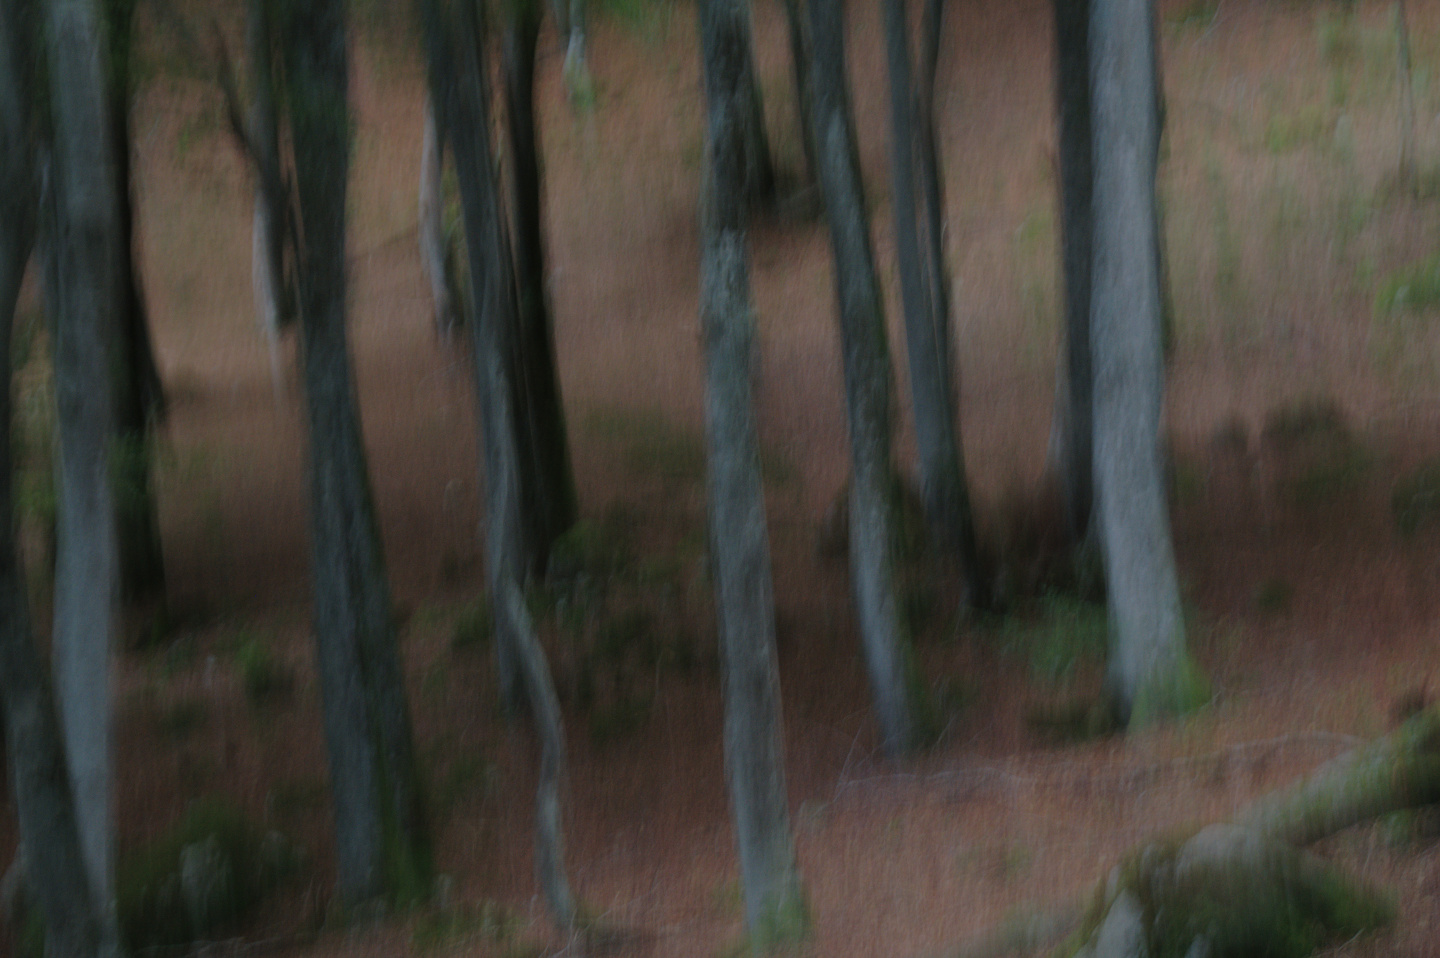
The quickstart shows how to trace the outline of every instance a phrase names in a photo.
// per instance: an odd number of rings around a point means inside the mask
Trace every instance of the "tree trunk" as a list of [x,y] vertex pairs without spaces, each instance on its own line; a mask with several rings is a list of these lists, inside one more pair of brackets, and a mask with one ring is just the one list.
[[247,53],[252,91],[248,121],[248,142],[256,172],[252,250],[252,285],[258,322],[268,349],[273,390],[278,404],[284,397],[284,376],[281,364],[280,334],[294,319],[296,296],[291,275],[284,269],[288,235],[288,187],[281,168],[272,48],[275,27],[269,0],[250,0],[247,13]]
[[1093,504],[1093,384],[1090,333],[1093,231],[1093,157],[1089,37],[1091,0],[1053,0],[1055,39],[1055,90],[1057,125],[1061,252],[1064,291],[1063,334],[1050,439],[1049,468],[1060,486],[1070,538],[1077,546],[1088,538]]
[[138,257],[131,161],[131,121],[133,22],[137,0],[108,0],[105,4],[109,42],[109,126],[114,163],[119,237],[116,274],[121,286],[118,303],[115,369],[116,448],[114,469],[122,599],[129,601],[164,604],[165,576],[158,515],[153,490],[151,460],[152,429],[164,416],[164,395],[150,335]]
[[810,77],[811,45],[805,12],[803,8],[804,0],[784,0],[784,8],[788,25],[791,57],[797,107],[797,117],[800,124],[802,145],[809,183],[813,183],[818,177],[818,160],[815,145],[811,85]]
[[[988,605],[987,577],[981,567],[956,420],[949,324],[948,292],[943,251],[943,201],[936,144],[933,131],[933,95],[942,0],[927,3],[925,22],[927,32],[918,91],[912,76],[909,42],[909,18],[904,0],[886,0],[884,12],[891,99],[892,203],[905,321],[912,401],[920,463],[922,494],[931,538],[946,554],[959,560],[965,569],[969,602],[981,606]],[[923,242],[917,187],[924,200]]]
[[112,736],[110,657],[115,642],[118,558],[108,452],[113,429],[112,355],[120,290],[116,182],[110,139],[94,132],[108,130],[101,39],[93,5],[85,0],[50,0],[48,23],[50,98],[54,133],[47,292],[53,325],[53,356],[58,426],[58,503],[53,658],[65,745],[92,901],[110,902],[113,877]]
[[421,259],[432,293],[433,319],[436,331],[441,339],[448,341],[458,333],[461,323],[458,299],[453,288],[454,278],[449,267],[450,247],[445,234],[444,216],[443,161],[444,152],[431,100],[427,97],[424,109],[425,115],[418,196],[418,228]]
[[1187,655],[1159,446],[1163,392],[1163,364],[1155,228],[1155,49],[1149,0],[1094,0],[1090,27],[1092,93],[1094,109],[1094,264],[1091,341],[1095,380],[1095,481],[1111,623],[1111,649],[1106,681],[1119,719],[1134,726],[1193,704],[1201,684]]
[[813,81],[816,141],[821,159],[820,177],[832,242],[848,410],[852,464],[849,543],[852,584],[860,630],[885,748],[894,757],[917,743],[917,679],[899,615],[893,571],[894,489],[890,444],[893,387],[881,303],[868,226],[845,75],[843,0],[810,0],[811,28],[814,48]]
[[26,885],[39,905],[46,932],[46,952],[55,958],[94,958],[102,954],[102,924],[86,866],[55,706],[46,672],[31,634],[23,574],[14,533],[10,433],[10,343],[15,307],[36,232],[38,180],[33,167],[32,139],[35,131],[31,115],[37,78],[33,54],[40,36],[33,2],[0,4],[0,700],[3,704],[10,791],[18,813]]
[[300,253],[301,322],[303,366],[311,444],[311,508],[315,633],[334,801],[339,894],[350,905],[385,894],[403,900],[428,893],[429,856],[388,586],[366,470],[346,335],[345,215],[349,152],[348,70],[343,0],[305,0],[294,5],[286,41],[289,115],[303,248]]
[[514,404],[513,362],[517,352],[517,307],[510,245],[491,151],[488,80],[482,14],[474,0],[425,0],[423,7],[432,92],[445,139],[452,144],[464,215],[476,325],[473,334],[477,398],[482,439],[482,470],[488,495],[487,562],[496,627],[502,694],[511,708],[524,698],[541,739],[540,779],[537,789],[537,879],[553,917],[562,929],[573,929],[579,912],[568,881],[563,840],[565,765],[564,727],[550,671],[520,592],[527,560],[519,482],[521,425]]
[[748,933],[757,954],[806,932],[807,918],[788,815],[783,736],[770,558],[757,433],[751,390],[751,362],[754,328],[747,269],[742,118],[746,107],[739,70],[746,37],[732,4],[705,0],[700,9],[707,113],[709,195],[702,199],[701,324],[705,347],[707,382],[706,416],[709,445],[709,521],[724,680],[726,776],[737,835]]
[[540,152],[534,106],[534,82],[541,9],[536,4],[522,5],[509,18],[503,43],[503,68],[513,204],[514,266],[516,279],[519,363],[515,371],[518,411],[525,415],[522,451],[528,461],[522,473],[520,492],[525,520],[533,525],[531,539],[536,546],[527,573],[543,575],[552,543],[577,522],[578,509],[556,363],[552,321],[547,293]]

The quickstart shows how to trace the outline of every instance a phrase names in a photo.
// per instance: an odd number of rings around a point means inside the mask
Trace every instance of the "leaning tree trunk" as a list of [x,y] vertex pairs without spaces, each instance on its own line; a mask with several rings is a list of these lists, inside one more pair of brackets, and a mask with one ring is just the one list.
[[47,294],[53,326],[53,355],[58,431],[58,507],[53,646],[54,667],[67,757],[92,901],[111,901],[113,868],[111,655],[115,633],[118,590],[118,555],[108,453],[113,429],[111,361],[120,291],[116,183],[109,139],[95,132],[108,130],[101,37],[93,4],[84,0],[50,0],[48,42],[53,140],[51,208],[47,213]]
[[917,679],[900,619],[893,570],[893,478],[890,444],[893,388],[880,295],[873,258],[845,74],[843,0],[809,0],[814,58],[812,75],[817,144],[821,160],[820,179],[831,233],[842,345],[852,463],[849,543],[852,586],[862,640],[886,752],[894,756],[915,745],[917,738]]
[[807,913],[788,815],[772,582],[757,434],[751,390],[751,362],[754,327],[747,268],[742,117],[746,106],[738,69],[746,37],[732,5],[704,0],[700,12],[708,122],[709,193],[702,201],[701,323],[706,353],[710,536],[724,677],[726,776],[736,828],[749,937],[756,954],[806,932]]
[[0,700],[3,704],[10,791],[18,813],[25,881],[44,921],[47,954],[59,958],[95,958],[108,952],[102,947],[101,901],[93,896],[80,836],[80,828],[49,680],[31,632],[23,576],[14,529],[13,472],[11,457],[10,344],[16,303],[35,236],[37,179],[33,166],[31,109],[36,83],[33,55],[39,35],[33,2],[0,3]]
[[1090,0],[1053,0],[1055,43],[1055,94],[1057,125],[1061,252],[1064,293],[1063,335],[1050,440],[1049,467],[1059,484],[1071,542],[1080,545],[1089,534],[1093,497],[1093,386],[1090,335],[1093,224],[1092,213],[1093,175],[1089,49]]
[[1192,704],[1200,683],[1187,654],[1159,446],[1163,392],[1160,286],[1155,253],[1155,51],[1149,0],[1094,0],[1090,27],[1092,100],[1094,108],[1094,262],[1091,341],[1095,379],[1095,483],[1111,623],[1111,648],[1106,681],[1119,719],[1134,726]]
[[345,218],[350,136],[344,0],[304,0],[293,5],[286,43],[289,117],[303,248],[300,253],[301,329],[304,380],[311,445],[311,511],[315,632],[334,805],[339,893],[348,904],[379,897],[414,898],[428,893],[429,853],[390,598],[366,468],[346,334]]
[[537,3],[521,4],[509,17],[503,43],[503,70],[513,207],[512,212],[518,324],[517,411],[523,414],[522,453],[527,460],[520,488],[524,519],[533,526],[530,537],[535,546],[528,572],[543,575],[551,546],[579,517],[556,362],[552,320],[547,296],[540,151],[534,104],[534,82],[541,9]]
[[[948,555],[960,560],[965,569],[969,602],[982,606],[989,603],[986,577],[980,563],[955,414],[956,402],[949,331],[948,284],[945,279],[942,237],[943,208],[932,110],[941,3],[927,5],[925,23],[928,33],[922,61],[921,96],[912,77],[908,16],[905,0],[885,0],[884,14],[891,100],[891,145],[892,203],[905,321],[911,392],[926,517],[932,539]],[[925,200],[923,245],[917,186]]]
[[517,308],[510,246],[491,149],[488,81],[482,13],[475,0],[425,0],[423,7],[431,87],[445,139],[451,143],[463,207],[476,325],[473,334],[477,398],[482,436],[482,468],[487,486],[487,563],[496,628],[503,696],[512,707],[524,696],[542,743],[536,814],[536,875],[552,915],[563,930],[575,928],[579,915],[566,870],[563,834],[565,771],[564,727],[550,671],[535,633],[521,593],[526,560],[519,484],[520,430],[514,404],[513,358],[516,354]]
[[115,365],[115,454],[116,512],[122,599],[164,604],[165,576],[158,515],[152,481],[151,445],[153,428],[164,416],[164,396],[150,335],[138,257],[131,158],[132,134],[131,122],[133,23],[137,0],[108,0],[105,5],[109,43],[109,133],[114,164],[119,236],[116,272],[120,284]]

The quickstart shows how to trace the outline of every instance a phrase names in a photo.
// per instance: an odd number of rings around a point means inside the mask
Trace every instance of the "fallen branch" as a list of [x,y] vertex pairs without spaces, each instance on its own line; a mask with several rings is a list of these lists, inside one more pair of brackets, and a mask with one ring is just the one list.
[[1298,935],[1304,946],[1320,945],[1319,935],[1360,935],[1384,922],[1386,910],[1381,899],[1364,886],[1347,879],[1300,849],[1345,829],[1394,812],[1440,802],[1440,710],[1431,709],[1416,716],[1390,734],[1336,758],[1299,783],[1261,798],[1229,825],[1212,825],[1182,841],[1149,841],[1127,856],[1096,889],[1088,911],[1075,902],[1003,923],[968,944],[942,952],[948,958],[988,958],[1048,948],[1070,933],[1074,953],[1092,958],[1148,958],[1162,954],[1220,954],[1237,939],[1264,949],[1271,935]]

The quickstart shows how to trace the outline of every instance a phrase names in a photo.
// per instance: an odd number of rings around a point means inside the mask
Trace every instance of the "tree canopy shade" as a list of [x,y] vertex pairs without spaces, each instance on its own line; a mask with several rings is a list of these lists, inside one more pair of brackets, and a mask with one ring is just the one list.
[[705,351],[709,518],[725,701],[724,737],[726,776],[739,850],[747,931],[757,951],[805,934],[808,923],[788,815],[770,553],[751,382],[754,329],[747,261],[744,118],[747,105],[742,74],[748,40],[735,5],[717,0],[702,0],[699,8],[707,116],[708,193],[702,198],[701,325]]
[[311,521],[315,635],[334,803],[339,893],[351,905],[384,895],[409,899],[429,892],[430,860],[390,598],[365,462],[346,334],[345,219],[351,131],[348,104],[348,63],[343,0],[297,0],[287,8],[283,29],[288,112],[302,246],[298,252],[302,353],[310,442]]

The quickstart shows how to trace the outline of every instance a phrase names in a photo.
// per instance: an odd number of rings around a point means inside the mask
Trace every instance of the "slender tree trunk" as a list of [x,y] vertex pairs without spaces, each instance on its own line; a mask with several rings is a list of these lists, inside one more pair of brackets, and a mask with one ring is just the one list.
[[109,455],[113,426],[112,354],[120,289],[116,184],[110,138],[94,132],[108,130],[101,38],[93,5],[85,0],[51,0],[48,6],[50,94],[54,133],[47,292],[52,320],[58,435],[58,508],[53,658],[65,745],[92,901],[110,902],[113,869],[111,653],[115,642],[118,560]]
[[552,543],[578,520],[578,507],[556,365],[552,320],[547,295],[540,149],[534,107],[534,79],[541,10],[537,4],[522,4],[508,19],[503,46],[503,68],[513,207],[512,212],[518,323],[517,410],[525,415],[522,452],[528,461],[523,471],[520,491],[526,521],[531,524],[535,551],[527,572],[543,575]]
[[91,891],[54,701],[44,667],[31,634],[23,575],[14,532],[10,435],[10,344],[14,312],[36,231],[38,182],[33,166],[33,126],[31,118],[36,77],[32,55],[40,35],[32,1],[0,4],[0,699],[3,703],[10,790],[18,812],[25,882],[45,922],[47,954],[60,958],[95,958],[103,953],[100,914]]
[[482,436],[482,465],[488,497],[487,562],[496,626],[502,694],[512,707],[524,696],[541,741],[540,779],[537,789],[536,876],[554,919],[564,929],[574,928],[579,913],[566,870],[563,834],[565,771],[564,729],[552,678],[523,600],[521,586],[527,561],[519,484],[521,430],[514,403],[513,361],[516,354],[517,308],[510,243],[491,151],[488,80],[482,14],[474,0],[423,0],[432,93],[445,138],[452,146],[464,214],[476,326],[473,332],[477,398]]
[[909,18],[904,0],[886,0],[884,12],[891,97],[892,203],[905,318],[913,413],[915,418],[923,497],[932,540],[947,554],[960,560],[966,572],[969,602],[982,606],[989,604],[986,576],[981,566],[955,414],[956,402],[949,331],[948,284],[945,278],[942,231],[943,207],[937,150],[933,130],[933,89],[938,51],[939,18],[943,7],[938,0],[927,5],[925,23],[928,33],[923,50],[919,92],[912,76],[909,43]]
[[159,523],[152,483],[151,444],[152,427],[164,417],[164,397],[149,330],[138,257],[131,161],[131,119],[133,23],[137,0],[106,0],[109,78],[109,125],[117,201],[118,235],[116,275],[120,283],[115,348],[116,505],[122,598],[128,601],[164,603],[165,577]]
[[1093,222],[1092,205],[1093,175],[1089,37],[1091,0],[1053,0],[1055,39],[1055,69],[1062,266],[1064,290],[1062,358],[1057,365],[1058,374],[1050,440],[1049,467],[1058,480],[1072,543],[1083,543],[1089,534],[1093,497],[1093,387],[1090,334]]
[[348,68],[343,0],[302,0],[290,12],[286,70],[298,203],[304,243],[300,258],[302,355],[311,445],[311,508],[315,630],[335,811],[339,893],[353,904],[385,894],[403,899],[428,893],[429,857],[389,593],[366,469],[346,334],[345,208],[349,158]]
[[811,46],[804,6],[805,0],[784,0],[784,8],[788,25],[791,57],[797,107],[797,116],[801,129],[802,147],[806,164],[806,173],[812,183],[817,177],[818,163],[814,137],[811,85],[810,76]]
[[287,240],[289,188],[281,168],[272,49],[275,24],[270,0],[250,0],[247,12],[247,54],[252,89],[248,121],[249,141],[256,170],[252,243],[252,284],[258,323],[267,343],[272,383],[277,403],[283,399],[285,389],[280,347],[281,331],[293,322],[297,296],[285,267]]
[[783,735],[770,559],[750,372],[754,327],[747,267],[742,119],[746,105],[738,71],[746,38],[733,6],[714,0],[703,0],[700,10],[707,112],[709,194],[702,201],[701,323],[705,346],[707,381],[706,417],[709,440],[709,519],[724,678],[726,776],[736,829],[749,935],[757,953],[806,931],[806,909],[788,816]]
[[424,107],[425,115],[418,197],[418,227],[421,261],[431,288],[434,326],[441,339],[448,341],[457,334],[461,326],[459,304],[453,288],[453,278],[449,267],[450,251],[444,228],[443,144],[440,138],[433,104],[428,96]]
[[852,463],[849,542],[852,585],[861,635],[886,752],[896,756],[917,743],[916,677],[899,616],[893,569],[893,478],[890,444],[893,384],[851,116],[844,58],[843,0],[810,0],[812,40],[814,45],[813,81],[816,140],[821,160],[820,178],[831,234],[842,344]]
[[1155,254],[1155,50],[1149,0],[1094,0],[1090,27],[1092,93],[1094,108],[1094,266],[1091,337],[1095,379],[1095,486],[1110,610],[1111,646],[1106,680],[1119,717],[1134,726],[1191,704],[1199,681],[1187,656],[1159,447],[1163,393],[1160,286]]

